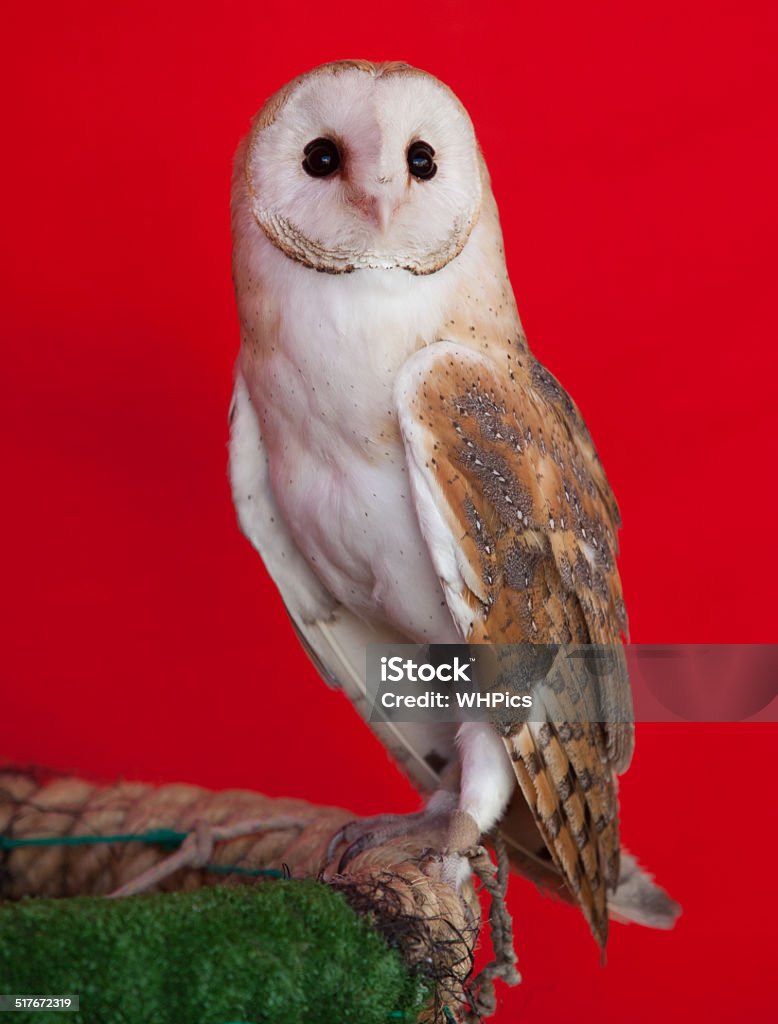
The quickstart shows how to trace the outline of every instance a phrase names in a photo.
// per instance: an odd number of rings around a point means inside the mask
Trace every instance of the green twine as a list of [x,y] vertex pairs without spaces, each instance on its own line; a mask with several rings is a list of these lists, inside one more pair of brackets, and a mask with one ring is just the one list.
[[[91,835],[14,838],[0,834],[0,850],[10,850],[27,847],[77,846],[95,844],[111,844],[125,842],[139,842],[159,845],[171,851],[177,850],[191,833],[162,828],[144,833],[115,834],[111,835]],[[224,875],[236,874],[248,877],[261,877],[284,878],[284,872],[276,869],[253,869],[235,865],[207,865],[203,870]]]
[[227,875],[230,874],[235,874],[248,877],[269,877],[281,879],[285,877],[284,871],[274,869],[253,869],[235,865],[214,865],[205,866],[204,870],[214,873]]
[[188,836],[189,832],[180,832],[168,829],[159,829],[144,833],[119,834],[105,836],[99,835],[36,837],[14,838],[0,834],[0,850],[9,850],[21,847],[40,846],[74,846],[92,844],[127,842],[141,842],[160,845],[174,849],[178,848]]

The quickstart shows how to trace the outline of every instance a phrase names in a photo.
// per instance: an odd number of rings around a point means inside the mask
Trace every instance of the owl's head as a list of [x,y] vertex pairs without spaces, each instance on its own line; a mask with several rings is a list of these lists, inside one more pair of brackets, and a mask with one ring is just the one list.
[[324,65],[292,81],[269,99],[255,119],[246,152],[245,175],[252,212],[270,241],[290,258],[316,270],[335,273],[371,268],[402,268],[415,274],[433,274],[461,252],[477,219],[482,200],[481,162],[472,124],[464,108],[449,89],[432,76],[404,64],[349,61]]

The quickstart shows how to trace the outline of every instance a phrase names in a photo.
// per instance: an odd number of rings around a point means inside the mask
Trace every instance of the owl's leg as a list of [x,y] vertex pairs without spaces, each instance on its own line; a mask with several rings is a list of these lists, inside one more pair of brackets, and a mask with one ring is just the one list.
[[458,730],[457,743],[460,749],[461,783],[458,807],[451,815],[441,870],[442,879],[458,889],[469,876],[470,868],[467,854],[477,847],[481,836],[495,825],[505,810],[516,782],[512,766],[503,741],[491,724],[482,722],[464,722]]

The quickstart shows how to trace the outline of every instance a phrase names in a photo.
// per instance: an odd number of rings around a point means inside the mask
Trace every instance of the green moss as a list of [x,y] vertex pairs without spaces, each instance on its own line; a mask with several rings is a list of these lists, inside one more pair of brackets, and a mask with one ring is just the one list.
[[397,953],[329,887],[312,881],[277,881],[251,886],[205,888],[191,893],[153,894],[116,900],[81,897],[64,900],[34,899],[0,905],[0,994],[79,994],[81,1010],[58,1015],[14,1011],[13,1024],[56,1019],[68,1024],[229,1024],[236,1021],[262,1024],[386,1024],[397,1020],[415,1021],[427,993],[420,981],[410,976]]

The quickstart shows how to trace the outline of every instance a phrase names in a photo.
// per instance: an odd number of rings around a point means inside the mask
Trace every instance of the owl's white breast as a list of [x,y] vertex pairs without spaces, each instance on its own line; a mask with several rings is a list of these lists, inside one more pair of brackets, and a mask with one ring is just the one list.
[[273,492],[293,537],[323,583],[337,599],[360,616],[380,618],[413,637],[451,643],[458,639],[418,525],[392,399],[393,386],[400,367],[413,352],[443,336],[445,314],[466,268],[457,261],[429,277],[416,277],[403,271],[362,271],[340,276],[317,273],[290,260],[269,244],[260,231],[252,231],[236,244],[235,271],[243,341],[241,363],[268,452]]

